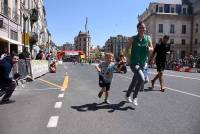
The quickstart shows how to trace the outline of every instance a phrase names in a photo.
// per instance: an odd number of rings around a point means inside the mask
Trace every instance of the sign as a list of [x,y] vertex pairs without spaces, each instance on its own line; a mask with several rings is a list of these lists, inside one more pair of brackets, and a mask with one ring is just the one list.
[[[29,45],[29,40],[30,36],[29,33],[26,33],[26,37],[25,41],[26,39],[25,45]],[[22,33],[22,44],[24,44],[24,33]]]

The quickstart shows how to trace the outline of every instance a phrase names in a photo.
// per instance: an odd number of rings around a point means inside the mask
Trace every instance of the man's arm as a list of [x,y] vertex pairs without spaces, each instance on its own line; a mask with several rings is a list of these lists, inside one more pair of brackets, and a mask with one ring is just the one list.
[[99,65],[96,65],[95,67],[98,72],[101,72],[101,69]]
[[128,41],[128,43],[124,51],[124,54],[127,59],[131,58],[130,57],[130,49],[132,48],[133,42],[133,37],[130,37]]

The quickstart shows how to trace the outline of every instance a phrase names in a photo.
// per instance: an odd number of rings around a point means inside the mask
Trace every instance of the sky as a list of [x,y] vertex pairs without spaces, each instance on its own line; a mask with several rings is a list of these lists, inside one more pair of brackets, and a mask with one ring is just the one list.
[[88,19],[87,28],[90,33],[92,46],[104,46],[106,41],[112,36],[121,35],[127,36],[131,36],[137,33],[136,26],[138,22],[137,18],[138,14],[142,14],[146,9],[152,0],[44,0],[44,6],[45,4],[47,22],[48,28],[52,36],[52,40],[58,45],[62,45],[66,42],[74,43],[74,37],[78,35],[79,31],[85,31],[86,16]]

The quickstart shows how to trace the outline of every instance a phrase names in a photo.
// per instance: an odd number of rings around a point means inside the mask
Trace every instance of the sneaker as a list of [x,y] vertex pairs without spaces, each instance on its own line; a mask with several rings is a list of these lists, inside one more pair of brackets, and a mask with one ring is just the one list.
[[130,96],[129,97],[125,96],[125,98],[128,103],[132,103],[133,102]]
[[106,100],[105,98],[104,103],[108,104],[112,104],[111,103],[107,98]]
[[136,106],[138,106],[138,100],[139,99],[135,98],[132,103]]
[[101,97],[103,93],[103,92],[100,91],[98,94],[98,97],[101,98]]
[[2,96],[7,92],[4,91],[0,91],[0,97]]

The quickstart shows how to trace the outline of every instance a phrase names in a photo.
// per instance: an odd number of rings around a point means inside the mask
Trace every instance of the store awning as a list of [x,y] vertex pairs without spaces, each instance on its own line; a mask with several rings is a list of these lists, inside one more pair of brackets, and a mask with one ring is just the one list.
[[7,37],[0,36],[0,39],[6,41],[6,42],[10,42],[12,44],[20,45],[22,44],[18,41],[17,41],[10,39]]

